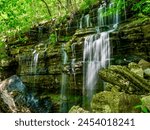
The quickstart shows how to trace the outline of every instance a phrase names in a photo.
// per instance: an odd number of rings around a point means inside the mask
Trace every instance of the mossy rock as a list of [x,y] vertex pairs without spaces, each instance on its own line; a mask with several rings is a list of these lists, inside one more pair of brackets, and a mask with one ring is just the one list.
[[73,106],[69,111],[69,113],[88,113],[90,112],[85,110],[79,106]]
[[141,102],[142,100],[142,107],[146,107],[150,112],[150,95],[148,96],[146,96],[142,97]]
[[[103,69],[100,71],[100,75],[101,79],[102,79],[107,82],[112,84],[114,86],[118,86],[121,90],[121,91],[131,94],[144,94],[149,92],[150,90],[150,83],[148,81],[137,74],[136,74],[135,70],[134,72],[132,71],[128,68],[124,66],[114,65],[111,66],[107,69]],[[143,72],[140,67],[138,70],[140,69],[140,73],[142,72],[143,74]]]
[[133,62],[132,62],[128,64],[128,69],[129,67],[130,71],[136,74],[141,77],[143,77],[143,71],[142,67],[139,67],[141,66]]
[[93,98],[91,104],[92,111],[96,113],[126,113],[135,112],[139,112],[135,107],[139,102],[140,104],[140,97],[136,95],[130,95],[123,92],[114,92],[105,91],[101,92],[93,96]]

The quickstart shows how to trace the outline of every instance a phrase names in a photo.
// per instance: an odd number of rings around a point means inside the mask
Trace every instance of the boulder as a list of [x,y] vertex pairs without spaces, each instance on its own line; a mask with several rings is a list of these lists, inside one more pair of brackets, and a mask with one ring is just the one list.
[[132,62],[128,64],[128,69],[129,67],[130,71],[136,74],[141,77],[143,77],[143,71],[142,67],[139,67],[141,66],[133,62]]
[[136,95],[130,95],[123,92],[114,92],[105,91],[101,92],[93,96],[93,98],[91,104],[92,111],[98,113],[124,113],[139,112],[136,108],[135,110],[135,106],[140,103],[140,97]]
[[150,62],[146,61],[143,59],[141,59],[138,64],[139,65],[141,66],[143,70],[148,69],[146,68],[150,68]]
[[145,77],[149,77],[150,79],[150,68],[148,68],[144,70],[144,73]]
[[150,90],[150,83],[145,79],[140,76],[134,72],[133,72],[128,68],[124,66],[116,65],[117,66],[113,65],[109,67],[110,68],[100,70],[100,74],[99,72],[101,79],[102,79],[107,82],[110,83],[114,86],[118,86],[120,90],[121,91],[132,94],[132,93],[139,94],[145,94],[147,91],[147,94]]
[[20,97],[22,94],[22,97],[25,90],[25,86],[19,78],[15,75],[14,75],[9,78],[1,82],[0,87],[0,111],[3,112],[21,112],[22,110],[22,108],[16,105],[20,105],[18,104],[21,103],[23,104],[23,99],[22,101]]
[[52,108],[52,104],[51,99],[50,97],[40,97],[35,91],[27,89],[25,85],[22,82],[18,76],[14,75],[7,79],[6,79],[0,83],[0,112],[37,112],[51,112]]

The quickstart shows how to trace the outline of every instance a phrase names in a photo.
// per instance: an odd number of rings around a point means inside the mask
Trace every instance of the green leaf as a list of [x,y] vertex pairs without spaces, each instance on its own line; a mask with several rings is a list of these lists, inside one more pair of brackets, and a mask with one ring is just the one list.
[[148,113],[148,109],[144,106],[143,108],[142,106],[142,112],[147,113]]

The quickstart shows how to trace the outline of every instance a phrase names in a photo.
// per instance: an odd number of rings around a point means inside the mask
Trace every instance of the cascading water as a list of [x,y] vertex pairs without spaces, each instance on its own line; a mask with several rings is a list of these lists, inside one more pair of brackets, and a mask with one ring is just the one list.
[[[106,13],[106,5],[102,5],[98,10],[98,17],[97,19],[98,21],[98,33],[94,35],[92,35],[85,37],[84,45],[83,58],[83,96],[84,94],[83,103],[84,107],[85,107],[90,110],[90,102],[94,93],[98,90],[103,90],[104,88],[104,83],[101,81],[100,80],[98,76],[98,73],[100,69],[108,67],[110,63],[110,48],[109,33],[115,30],[116,29],[119,22],[119,16],[118,9],[115,9],[115,12],[114,12],[106,18],[106,16],[104,16],[104,13]],[[109,26],[109,29],[106,29],[109,31],[101,32],[99,31],[102,29],[99,29],[100,28],[105,26]],[[119,5],[115,5],[112,3],[110,3],[109,8],[114,8]]]
[[92,25],[91,21],[90,20],[90,15],[88,14],[85,15],[85,17],[83,13],[80,19],[78,28],[80,29],[85,28],[91,27]]
[[[61,87],[61,96],[60,97],[61,99],[60,112],[67,112],[68,110],[68,102],[67,104],[68,99],[67,88],[68,84],[67,86],[68,82],[67,83],[68,78],[68,75],[67,74],[63,72],[62,74]],[[67,64],[68,58],[66,51],[64,49],[64,44],[62,47],[62,55],[63,67]]]
[[85,18],[85,23],[86,27],[90,27],[90,15],[88,13],[86,16],[85,14],[84,20]]
[[33,59],[31,59],[31,73],[35,75],[37,72],[37,67],[39,54],[38,51],[37,53],[35,49],[32,53],[33,55]]
[[33,56],[31,60],[31,73],[34,77],[33,85],[34,89],[36,87],[35,84],[35,79],[37,72],[37,68],[38,62],[39,54],[35,49],[32,53],[32,57]]
[[72,44],[71,46],[72,54],[71,67],[71,69],[73,76],[74,85],[76,85],[76,79],[75,66],[76,57],[75,48],[75,44]]
[[78,28],[82,29],[83,27],[83,21],[84,15],[82,13],[82,17],[80,19],[80,27]]
[[84,86],[83,91],[84,96],[85,94],[85,99],[88,102],[90,102],[93,95],[94,91],[96,91],[97,87],[99,86],[98,83],[98,70],[99,72],[100,68],[104,68],[108,66],[110,62],[110,50],[109,33],[107,32],[102,32],[102,33],[94,35],[89,36],[85,38],[84,47],[83,62],[84,66],[83,73],[83,84]]
[[102,4],[98,10],[98,18],[97,16],[98,24],[99,28],[100,26],[104,26],[106,24],[106,20],[104,16],[103,15],[106,9],[105,5],[103,8]]

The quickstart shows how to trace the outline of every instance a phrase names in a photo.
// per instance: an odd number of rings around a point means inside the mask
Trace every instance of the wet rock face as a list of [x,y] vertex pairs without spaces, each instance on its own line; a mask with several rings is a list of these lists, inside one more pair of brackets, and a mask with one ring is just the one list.
[[135,109],[135,106],[140,103],[140,97],[135,95],[131,95],[121,92],[113,92],[103,91],[105,92],[101,92],[95,95],[94,96],[91,103],[91,107],[93,112],[102,113],[124,113],[139,112],[139,111]]
[[18,61],[18,66],[17,73],[25,84],[30,87],[48,88],[52,90],[53,88],[58,92],[60,88],[61,70],[61,49],[60,45],[57,45],[57,47],[54,47],[54,46],[47,43],[45,43],[41,42],[41,43],[33,45],[21,46],[16,44],[17,48],[17,50],[15,46],[10,46],[12,47],[11,51],[12,55],[14,55],[16,60]]
[[126,65],[131,62],[136,62],[143,58],[144,59],[149,60],[150,56],[150,47],[149,40],[150,38],[148,30],[146,28],[150,26],[150,19],[148,18],[140,18],[138,19],[129,19],[129,21],[125,22],[120,24],[118,28],[119,29],[114,32],[110,33],[110,39],[111,45],[113,48],[113,54],[112,58],[114,59],[112,62],[112,64],[119,64]]

